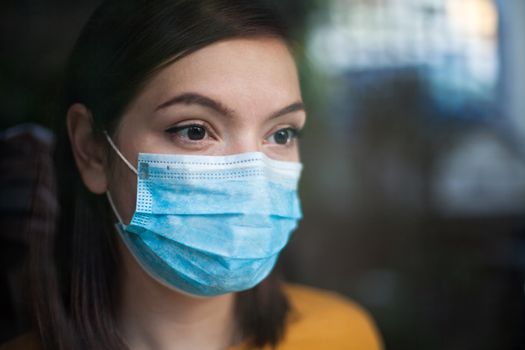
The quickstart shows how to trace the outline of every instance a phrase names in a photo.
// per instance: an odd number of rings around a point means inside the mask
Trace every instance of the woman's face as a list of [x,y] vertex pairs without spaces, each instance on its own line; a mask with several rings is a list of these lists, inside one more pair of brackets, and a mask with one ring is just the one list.
[[[286,45],[278,39],[260,38],[227,40],[210,45],[177,61],[158,73],[130,105],[124,114],[114,136],[114,141],[127,159],[136,166],[139,153],[187,154],[200,155],[226,155],[257,151],[265,153],[270,158],[288,161],[299,161],[297,133],[306,122],[295,63]],[[135,202],[136,176],[116,156],[115,163],[109,175],[108,188],[116,200],[117,208],[127,224],[131,219]]]

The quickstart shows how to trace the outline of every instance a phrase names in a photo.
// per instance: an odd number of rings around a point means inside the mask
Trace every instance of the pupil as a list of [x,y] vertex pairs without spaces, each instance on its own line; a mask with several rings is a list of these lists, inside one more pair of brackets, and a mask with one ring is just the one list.
[[197,126],[191,126],[187,131],[189,139],[194,140],[201,140],[203,139],[205,135],[205,131],[204,128]]
[[287,130],[281,130],[277,132],[276,133],[274,137],[277,144],[285,144],[288,142],[288,138],[289,138]]

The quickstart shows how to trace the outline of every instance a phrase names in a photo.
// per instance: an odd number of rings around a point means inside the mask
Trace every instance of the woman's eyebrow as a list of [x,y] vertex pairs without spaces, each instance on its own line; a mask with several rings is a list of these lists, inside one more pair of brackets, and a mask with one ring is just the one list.
[[217,112],[226,116],[233,116],[233,111],[229,109],[219,102],[214,100],[210,98],[197,93],[183,93],[172,98],[158,106],[155,110],[156,111],[178,104],[184,104],[188,105],[195,104],[211,109]]
[[[211,109],[223,115],[230,117],[234,115],[233,111],[225,106],[220,102],[213,99],[197,93],[183,93],[172,98],[158,106],[155,110],[156,111],[178,104],[184,104],[188,105],[195,104]],[[277,118],[277,117],[298,111],[304,111],[305,107],[302,102],[298,101],[275,112],[270,115],[269,119]]]
[[299,111],[305,111],[305,107],[303,103],[299,101],[281,109],[276,112],[272,113],[269,119],[273,119],[287,114]]

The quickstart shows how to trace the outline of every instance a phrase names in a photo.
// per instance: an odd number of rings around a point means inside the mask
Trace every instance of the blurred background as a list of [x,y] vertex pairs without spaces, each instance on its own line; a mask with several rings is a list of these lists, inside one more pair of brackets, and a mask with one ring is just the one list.
[[[269,0],[281,10],[293,29],[309,120],[301,145],[305,169],[301,192],[305,217],[280,263],[289,280],[338,291],[365,306],[375,318],[388,349],[525,349],[525,0]],[[28,218],[31,211],[31,197],[53,204],[52,181],[35,178],[53,147],[53,134],[49,131],[66,59],[80,29],[99,1],[20,0],[2,2],[0,13],[0,221],[0,342],[24,331],[28,325],[28,302],[24,268],[29,233],[38,235],[38,228],[29,230]]]

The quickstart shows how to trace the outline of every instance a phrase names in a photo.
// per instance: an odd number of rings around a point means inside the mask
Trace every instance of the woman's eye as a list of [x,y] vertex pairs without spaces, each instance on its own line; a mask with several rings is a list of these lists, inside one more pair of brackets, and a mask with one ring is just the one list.
[[169,133],[176,134],[181,137],[186,138],[192,141],[197,141],[202,140],[206,138],[207,134],[206,128],[200,125],[185,125],[171,128],[165,131]]
[[277,131],[268,138],[269,142],[281,145],[285,145],[289,143],[295,138],[298,136],[298,130],[291,128],[285,128],[287,129],[282,129]]

